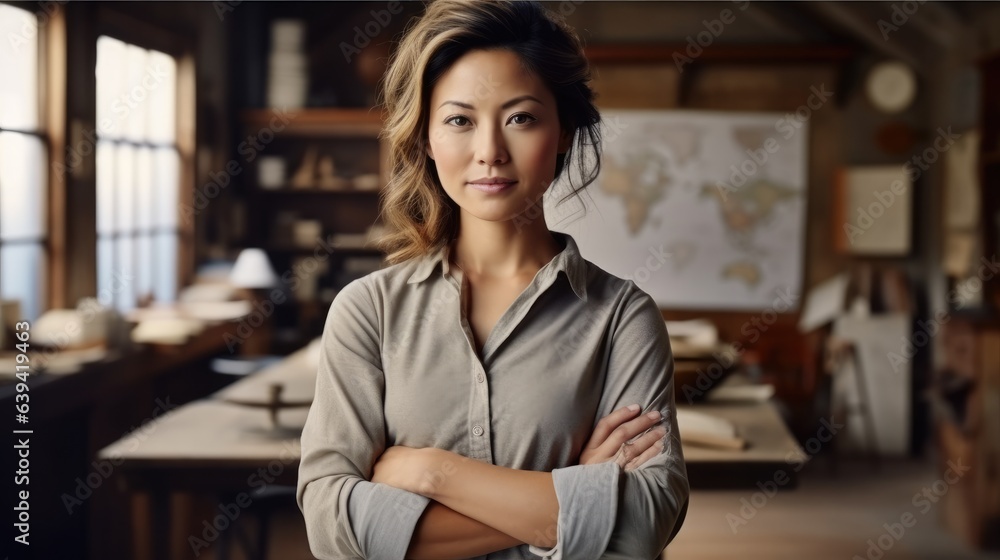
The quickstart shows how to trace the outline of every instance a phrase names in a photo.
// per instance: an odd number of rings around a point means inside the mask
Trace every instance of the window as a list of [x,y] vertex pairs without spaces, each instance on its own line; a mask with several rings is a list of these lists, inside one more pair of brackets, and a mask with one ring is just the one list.
[[178,218],[181,165],[177,139],[177,61],[170,55],[132,45],[108,36],[100,36],[97,42],[96,86],[97,90],[96,134],[97,226],[97,285],[99,294],[113,294],[113,306],[124,311],[134,308],[139,300],[151,296],[156,302],[172,302],[176,297],[180,238]]
[[40,105],[41,75],[39,63],[39,20],[35,13],[0,3],[0,65],[3,75],[0,79],[0,298],[19,300],[22,318],[34,320],[46,307],[48,233],[47,220],[48,198],[48,142],[42,128]]

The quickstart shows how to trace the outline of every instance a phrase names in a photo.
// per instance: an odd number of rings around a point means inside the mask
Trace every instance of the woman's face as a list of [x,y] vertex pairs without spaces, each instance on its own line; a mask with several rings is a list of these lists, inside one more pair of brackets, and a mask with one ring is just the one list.
[[538,202],[554,178],[557,153],[566,151],[572,138],[561,130],[554,96],[536,75],[522,68],[520,58],[508,50],[474,50],[459,58],[441,77],[431,92],[428,155],[434,160],[440,181],[450,198],[466,213],[486,221],[511,220]]

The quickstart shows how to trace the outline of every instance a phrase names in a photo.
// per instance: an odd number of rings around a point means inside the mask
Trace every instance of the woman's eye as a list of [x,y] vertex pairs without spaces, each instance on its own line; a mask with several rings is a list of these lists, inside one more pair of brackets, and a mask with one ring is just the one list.
[[536,120],[531,115],[524,113],[519,113],[510,117],[509,121],[515,124],[527,124]]
[[[509,118],[508,122],[513,124],[520,125],[528,124],[535,121],[537,119],[526,113],[518,113]],[[467,117],[458,115],[447,118],[445,122],[447,124],[451,124],[460,127],[468,126],[472,122]]]

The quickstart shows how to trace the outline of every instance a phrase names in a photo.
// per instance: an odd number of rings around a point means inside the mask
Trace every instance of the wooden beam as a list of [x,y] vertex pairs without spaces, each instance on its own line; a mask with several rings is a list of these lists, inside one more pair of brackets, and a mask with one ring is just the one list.
[[838,25],[850,34],[858,39],[874,51],[887,57],[899,60],[907,64],[919,74],[926,72],[923,64],[907,50],[898,46],[897,42],[887,41],[878,30],[877,20],[860,16],[854,7],[848,7],[840,3],[818,2],[811,2],[806,4],[808,8],[818,15]]
[[852,38],[847,37],[838,29],[830,26],[827,21],[818,18],[806,12],[795,2],[783,2],[779,3],[751,3],[746,10],[747,15],[754,19],[764,27],[774,29],[799,38],[802,42],[809,43],[834,44],[853,44]]
[[693,90],[693,85],[704,67],[713,64],[763,64],[767,65],[804,64],[831,64],[837,66],[837,99],[847,99],[845,87],[850,84],[848,68],[856,60],[857,50],[850,46],[821,44],[817,45],[709,45],[698,52],[688,44],[625,43],[621,44],[599,44],[586,47],[585,53],[591,64],[645,64],[676,65],[679,75],[679,106],[686,106]]
[[779,64],[818,62],[842,63],[851,59],[858,53],[852,47],[837,45],[731,45],[709,45],[694,57],[688,51],[690,45],[681,43],[619,43],[617,44],[596,44],[585,47],[585,53],[589,61],[594,64],[609,63],[652,63],[657,64],[676,61],[675,56],[692,58],[696,63],[728,63]]

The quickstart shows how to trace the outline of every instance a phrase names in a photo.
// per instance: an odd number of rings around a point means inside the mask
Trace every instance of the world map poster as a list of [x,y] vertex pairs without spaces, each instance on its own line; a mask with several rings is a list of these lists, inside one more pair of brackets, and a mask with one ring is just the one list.
[[562,176],[545,195],[545,217],[550,229],[572,234],[585,258],[611,273],[632,280],[663,308],[760,310],[773,307],[782,294],[794,294],[796,310],[802,282],[807,181],[808,123],[792,114],[617,110],[602,112],[603,155],[600,176],[578,196],[570,195],[570,183]]

